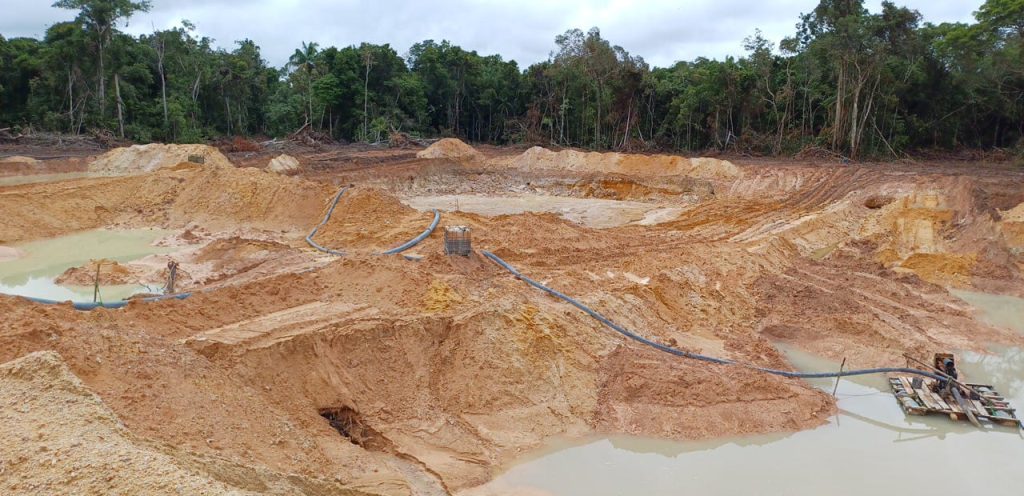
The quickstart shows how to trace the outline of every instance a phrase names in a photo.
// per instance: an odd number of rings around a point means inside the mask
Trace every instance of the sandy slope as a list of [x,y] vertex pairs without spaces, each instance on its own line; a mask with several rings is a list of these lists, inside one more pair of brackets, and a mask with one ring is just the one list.
[[[584,314],[523,284],[480,256],[446,258],[439,232],[414,249],[420,261],[375,255],[420,233],[432,217],[399,201],[418,194],[545,195],[639,202],[673,214],[652,225],[613,225],[597,230],[550,213],[446,212],[441,225],[470,225],[475,248],[492,250],[528,275],[566,292],[649,339],[686,349],[778,368],[790,367],[771,343],[779,341],[860,367],[894,364],[905,351],[923,356],[941,349],[979,349],[985,341],[1022,345],[1021,335],[981,325],[944,285],[1016,294],[1021,293],[1021,254],[1017,238],[1020,171],[971,172],[867,166],[703,164],[676,158],[585,157],[578,168],[511,168],[473,161],[453,165],[395,155],[394,162],[375,162],[362,169],[339,160],[336,172],[320,164],[291,178],[258,170],[181,165],[141,175],[0,188],[0,244],[103,226],[159,226],[179,232],[166,242],[183,247],[179,257],[195,288],[221,287],[184,300],[130,305],[125,310],[84,313],[0,296],[0,362],[32,356],[10,370],[55,370],[59,372],[3,372],[13,402],[89,405],[105,432],[73,449],[101,451],[112,438],[131,464],[166,456],[167,478],[202,488],[253,490],[252,479],[284,491],[323,494],[321,483],[386,495],[460,490],[488,481],[502,463],[550,436],[608,431],[688,440],[816,427],[835,411],[831,398],[799,381],[681,359],[625,341]],[[316,239],[351,256],[333,260],[307,248],[301,238],[319,221],[338,186],[357,180]],[[80,438],[83,427],[69,420],[44,422],[5,408],[7,423],[60,439]],[[65,471],[27,473],[9,484],[54,484]],[[122,466],[97,464],[83,480],[98,484]],[[320,415],[325,410],[340,413],[342,433]],[[17,455],[42,460],[36,443]]]

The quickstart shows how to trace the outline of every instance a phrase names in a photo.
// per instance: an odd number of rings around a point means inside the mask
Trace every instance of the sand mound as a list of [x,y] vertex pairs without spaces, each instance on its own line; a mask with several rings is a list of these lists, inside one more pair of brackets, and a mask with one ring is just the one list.
[[695,158],[691,159],[677,156],[586,152],[567,150],[556,152],[540,147],[533,147],[514,159],[512,165],[522,170],[553,169],[565,171],[616,173],[631,175],[641,175],[658,176],[681,175],[707,179],[734,179],[741,175],[740,169],[730,162],[711,158]]
[[300,166],[299,160],[287,154],[282,154],[272,159],[268,164],[267,170],[281,174],[287,174],[298,170]]
[[56,352],[36,352],[0,366],[0,395],[6,407],[0,410],[0,442],[4,447],[4,476],[0,478],[0,492],[7,494],[49,494],[66,493],[89,494],[168,494],[176,491],[193,494],[223,493],[234,489],[204,474],[185,468],[172,457],[153,448],[138,444],[106,405],[71,372]]
[[7,157],[0,157],[0,163],[15,164],[37,165],[41,162],[36,159],[31,157],[21,156],[9,156]]
[[115,285],[138,284],[140,280],[140,275],[130,268],[115,261],[105,260],[93,260],[82,266],[70,268],[56,278],[56,283],[62,285],[93,286],[97,271],[97,265],[100,264],[99,279],[100,285]]
[[202,157],[203,165],[207,167],[232,167],[230,161],[219,151],[213,147],[205,145],[179,145],[150,144],[112,149],[89,164],[89,171],[97,174],[114,176],[138,174],[149,172],[162,168],[174,166],[189,161],[189,157]]
[[354,188],[345,193],[330,220],[318,233],[317,239],[322,245],[343,250],[369,248],[380,250],[391,248],[408,240],[420,233],[428,226],[432,218],[432,214],[418,211],[402,203],[396,198],[377,190],[364,188]]
[[353,188],[346,192],[340,203],[339,208],[344,208],[343,214],[348,217],[358,217],[361,221],[371,225],[381,221],[386,222],[388,218],[392,218],[415,212],[412,208],[405,205],[395,197],[375,189],[359,188]]
[[467,144],[456,138],[446,138],[440,140],[424,150],[417,153],[417,158],[432,159],[476,160],[483,160],[483,155]]
[[174,201],[171,218],[199,220],[206,226],[215,226],[220,219],[235,219],[225,225],[232,227],[241,222],[264,228],[307,230],[322,211],[322,205],[331,194],[328,186],[299,179],[267,174],[257,169],[249,168],[236,169],[231,168],[192,172],[185,175],[186,181]]
[[1024,223],[1024,202],[1011,209],[1000,212],[1001,217],[1003,222],[1013,222]]
[[[270,174],[255,168],[218,168],[201,167],[181,170],[162,169],[154,173],[129,176],[101,182],[63,183],[29,185],[0,196],[0,244],[55,236],[60,234],[114,224],[177,226],[201,226],[207,229],[235,229],[241,226],[306,233],[323,214],[325,204],[334,192],[331,186],[295,178]],[[53,195],[70,195],[74,200],[69,202],[54,202]]]
[[0,445],[4,446],[3,463],[0,467],[0,493],[9,494],[365,494],[343,487],[336,482],[294,475],[284,475],[261,468],[242,466],[228,460],[185,452],[174,446],[152,444],[135,437],[99,397],[75,376],[57,352],[45,351],[30,354],[0,366],[0,400],[5,406],[0,412]]
[[250,239],[234,236],[234,237],[218,239],[199,250],[196,256],[196,262],[224,262],[242,259],[266,257],[275,253],[289,250],[289,246],[276,242]]

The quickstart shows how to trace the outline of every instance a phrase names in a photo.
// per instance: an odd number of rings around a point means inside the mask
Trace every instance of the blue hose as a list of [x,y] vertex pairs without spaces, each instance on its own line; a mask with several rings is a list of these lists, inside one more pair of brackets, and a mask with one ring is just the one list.
[[759,367],[752,364],[687,352],[652,341],[626,329],[611,321],[602,315],[570,297],[529,278],[521,273],[503,260],[489,251],[481,251],[485,256],[511,273],[517,278],[532,286],[573,305],[608,327],[631,339],[659,350],[676,356],[723,365],[731,365],[743,367],[770,374],[792,378],[826,378],[886,373],[902,373],[918,375],[938,380],[943,379],[938,375],[912,368],[880,368],[853,370],[834,372],[811,373],[795,372]]
[[[92,310],[97,308],[116,309],[122,308],[133,300],[122,300],[108,303],[96,302],[78,302],[70,301],[74,309],[85,311]],[[176,299],[181,300],[192,296],[191,292],[142,298],[136,301],[149,302],[160,301],[170,299]],[[34,302],[43,304],[54,305],[67,303],[67,301],[61,301],[49,299],[23,296],[22,297]]]

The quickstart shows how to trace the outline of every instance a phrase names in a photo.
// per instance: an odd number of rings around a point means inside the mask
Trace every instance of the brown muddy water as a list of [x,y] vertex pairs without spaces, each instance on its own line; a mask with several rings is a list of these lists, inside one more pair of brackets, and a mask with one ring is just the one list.
[[[1004,427],[977,429],[965,422],[954,422],[945,417],[906,416],[891,395],[883,375],[841,379],[837,393],[839,413],[819,428],[788,434],[773,434],[689,442],[680,442],[619,435],[554,441],[517,461],[491,483],[466,491],[464,495],[667,495],[814,495],[931,494],[984,495],[1021,494],[1024,483],[1024,438],[1018,430]],[[1024,404],[1024,349],[993,349],[993,354],[959,353],[961,370],[971,379],[993,384],[1018,408]],[[810,371],[835,370],[839,365],[780,345],[796,368]],[[813,384],[831,393],[835,380],[815,380]]]
[[950,289],[951,293],[976,308],[979,312],[978,316],[980,320],[992,326],[1013,330],[1024,333],[1024,299],[1006,295],[998,295],[954,289]]

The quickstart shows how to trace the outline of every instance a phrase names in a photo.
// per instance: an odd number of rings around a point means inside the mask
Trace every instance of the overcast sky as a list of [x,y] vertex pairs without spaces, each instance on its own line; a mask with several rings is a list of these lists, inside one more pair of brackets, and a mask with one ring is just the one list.
[[[281,66],[302,41],[317,41],[322,47],[351,45],[364,41],[390,44],[402,56],[413,43],[427,39],[446,40],[484,55],[498,53],[519,63],[521,68],[546,59],[554,47],[554,37],[570,28],[600,27],[603,37],[656,66],[667,66],[679,60],[691,60],[699,56],[714,58],[743,54],[742,40],[759,28],[774,44],[794,32],[799,14],[813,9],[818,0],[453,0],[445,2],[414,0],[152,0],[152,11],[132,17],[126,30],[135,34],[178,26],[184,18],[193,22],[200,34],[214,38],[219,46],[230,48],[237,39],[252,38],[261,48],[264,57],[274,66]],[[0,0],[0,34],[7,38],[22,36],[41,37],[51,23],[73,19],[75,13],[50,7],[52,0]],[[927,22],[972,22],[972,14],[984,0],[894,0],[920,11]],[[869,10],[879,11],[880,0],[868,0]]]

